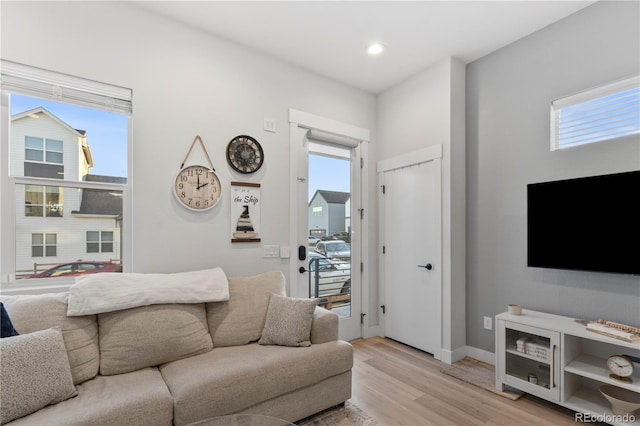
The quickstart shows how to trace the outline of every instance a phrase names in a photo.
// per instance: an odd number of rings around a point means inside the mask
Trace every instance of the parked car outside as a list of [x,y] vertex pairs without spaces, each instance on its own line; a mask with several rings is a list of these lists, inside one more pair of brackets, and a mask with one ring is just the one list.
[[348,232],[343,232],[345,231],[341,232],[340,232],[332,234],[330,239],[333,240],[341,240],[347,243],[350,243],[350,233]]
[[57,265],[42,272],[33,275],[29,278],[45,278],[50,277],[73,276],[106,272],[122,272],[122,265],[116,263],[108,262],[82,261],[76,261]]
[[350,259],[350,246],[345,242],[341,240],[331,240],[327,241],[321,241],[316,244],[316,251],[322,254],[331,259],[336,260],[346,260]]
[[310,235],[309,234],[308,241],[309,245],[311,245],[315,246],[320,240],[321,239],[314,236]]
[[[333,295],[350,294],[350,275],[351,277],[350,263],[346,262],[336,262],[315,251],[309,251],[309,265],[310,297],[324,297]],[[316,274],[317,269],[318,281],[317,292],[315,282]]]

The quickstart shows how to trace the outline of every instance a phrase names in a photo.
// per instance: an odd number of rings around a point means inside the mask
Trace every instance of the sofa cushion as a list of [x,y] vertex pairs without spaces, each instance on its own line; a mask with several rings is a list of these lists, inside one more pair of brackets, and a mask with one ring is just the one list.
[[105,375],[119,374],[133,371],[146,367],[155,366],[168,362],[212,350],[212,340],[208,332],[204,304],[168,304],[164,305],[154,305],[106,313],[97,314],[100,331],[99,341],[100,351],[100,374]]
[[0,424],[28,415],[50,404],[54,404],[72,397],[77,393],[73,382],[66,349],[64,345],[62,334],[58,327],[26,334],[10,337],[3,339],[0,348]]
[[50,294],[3,296],[1,298],[16,330],[21,334],[42,330],[57,326],[61,327],[73,378],[74,384],[79,384],[96,376],[99,368],[98,327],[96,316],[92,315],[77,317],[67,317],[67,293],[52,293]]
[[350,370],[353,363],[352,347],[349,343],[342,341],[335,341],[303,348],[252,344],[240,346],[215,348],[208,353],[162,365],[160,370],[174,398],[174,424],[182,425],[206,418],[234,413],[262,402],[296,390],[310,386],[325,379]]
[[207,303],[207,320],[213,341],[214,347],[244,345],[259,339],[264,327],[269,299],[271,294],[286,295],[284,275],[279,271],[272,271],[253,276],[243,277],[229,277],[229,301],[221,302]]
[[303,347],[310,346],[310,333],[313,316],[318,300],[310,299],[289,298],[273,294],[270,297],[265,324],[259,344],[271,345],[294,346],[299,346]]
[[0,338],[10,337],[15,336],[19,334],[15,329],[7,312],[2,302],[0,302],[0,325],[1,331]]
[[133,372],[111,376],[99,376],[78,386],[78,396],[54,405],[48,406],[26,417],[15,420],[10,426],[54,425],[79,426],[93,425],[108,426],[139,425],[172,426],[173,408],[172,398],[157,368],[147,368]]

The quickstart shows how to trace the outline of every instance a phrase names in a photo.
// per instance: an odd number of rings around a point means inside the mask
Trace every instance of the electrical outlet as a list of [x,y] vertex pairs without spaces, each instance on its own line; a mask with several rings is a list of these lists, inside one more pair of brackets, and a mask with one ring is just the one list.
[[490,317],[485,316],[484,319],[484,329],[491,330],[492,330],[492,318]]

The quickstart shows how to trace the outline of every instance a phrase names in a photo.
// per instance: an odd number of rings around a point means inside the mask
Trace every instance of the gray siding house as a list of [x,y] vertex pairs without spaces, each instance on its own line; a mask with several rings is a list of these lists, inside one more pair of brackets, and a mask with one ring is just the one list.
[[350,193],[324,190],[317,190],[309,203],[309,229],[310,235],[320,238],[340,232],[348,231],[348,222],[350,214],[347,208],[350,198]]

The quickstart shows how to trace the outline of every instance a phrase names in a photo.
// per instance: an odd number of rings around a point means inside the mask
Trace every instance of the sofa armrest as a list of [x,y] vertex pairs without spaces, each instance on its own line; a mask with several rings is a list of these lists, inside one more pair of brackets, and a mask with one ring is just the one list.
[[338,340],[339,320],[339,316],[335,313],[321,307],[316,307],[313,317],[311,329],[311,343],[315,344]]

